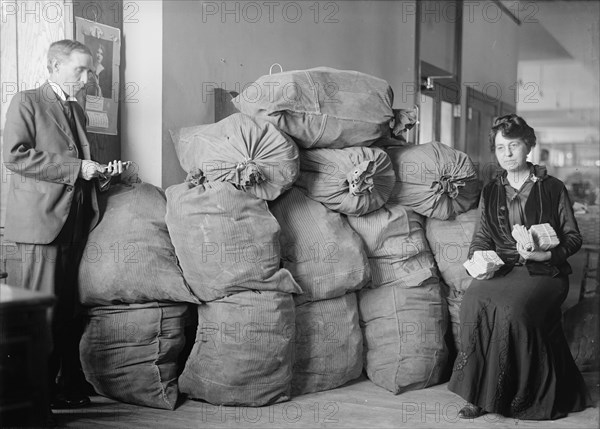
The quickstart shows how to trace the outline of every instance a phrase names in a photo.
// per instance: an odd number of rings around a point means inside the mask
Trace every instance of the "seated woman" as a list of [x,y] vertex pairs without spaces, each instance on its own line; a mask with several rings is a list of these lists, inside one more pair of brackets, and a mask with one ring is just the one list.
[[[462,301],[460,312],[460,349],[448,388],[469,402],[459,413],[460,418],[475,418],[487,412],[520,419],[537,420],[556,419],[585,408],[590,401],[585,383],[572,357],[563,332],[561,306],[568,293],[568,275],[572,271],[566,259],[578,251],[582,242],[566,188],[560,180],[546,174],[545,168],[526,162],[527,156],[536,143],[535,131],[519,116],[512,114],[496,119],[490,133],[491,148],[504,171],[483,189],[480,202],[481,221],[470,247],[469,258],[477,251],[494,250],[505,263],[500,270],[473,280]],[[511,235],[513,225],[518,224],[528,227],[549,222],[561,242],[549,251],[524,249]]]

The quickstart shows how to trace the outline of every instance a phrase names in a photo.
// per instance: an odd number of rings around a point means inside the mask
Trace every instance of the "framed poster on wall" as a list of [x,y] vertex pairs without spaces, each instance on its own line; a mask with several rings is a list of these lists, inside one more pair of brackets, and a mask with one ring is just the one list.
[[119,77],[121,37],[119,29],[78,17],[76,17],[75,39],[84,44],[91,50],[94,66],[94,70],[88,75],[88,82],[82,95],[85,107],[89,120],[87,130],[92,133],[116,135],[117,131],[118,106],[120,82]]

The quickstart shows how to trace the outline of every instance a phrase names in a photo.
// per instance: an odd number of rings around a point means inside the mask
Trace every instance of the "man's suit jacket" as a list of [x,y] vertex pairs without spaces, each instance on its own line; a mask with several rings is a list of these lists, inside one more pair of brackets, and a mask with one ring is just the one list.
[[[14,242],[37,244],[49,244],[58,236],[67,219],[73,199],[75,183],[79,175],[82,163],[80,158],[90,160],[90,149],[85,130],[86,118],[83,109],[75,102],[73,107],[77,131],[82,152],[81,157],[74,137],[63,109],[62,103],[48,82],[38,88],[21,92],[15,95],[7,112],[6,123],[3,137],[5,166],[12,171],[8,194],[5,228],[5,238]],[[91,186],[91,200],[94,213],[90,228],[97,224],[99,215],[95,186]]]

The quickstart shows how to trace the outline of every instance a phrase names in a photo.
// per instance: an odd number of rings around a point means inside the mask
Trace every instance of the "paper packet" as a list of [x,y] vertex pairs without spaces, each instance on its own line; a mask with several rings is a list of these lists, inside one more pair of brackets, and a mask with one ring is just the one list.
[[494,250],[488,250],[486,251],[475,251],[471,259],[467,260],[463,265],[472,277],[476,277],[497,271],[504,263]]

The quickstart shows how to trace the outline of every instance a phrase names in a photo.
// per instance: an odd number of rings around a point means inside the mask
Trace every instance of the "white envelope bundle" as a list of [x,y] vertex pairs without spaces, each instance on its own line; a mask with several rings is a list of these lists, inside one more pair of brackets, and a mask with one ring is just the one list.
[[555,231],[549,223],[545,223],[531,226],[530,231],[534,241],[536,248],[545,251],[549,250],[561,243]]
[[515,240],[525,249],[530,252],[535,250],[535,245],[532,233],[524,226],[519,224],[514,224],[512,231],[512,235]]
[[497,271],[505,263],[500,258],[495,251],[491,250],[485,251],[475,251],[471,259],[468,259],[463,265],[472,277],[476,277]]
[[560,243],[559,239],[551,225],[548,223],[533,225],[528,230],[524,225],[513,225],[512,235],[519,244],[528,251],[532,252],[538,250],[546,251],[555,247]]

